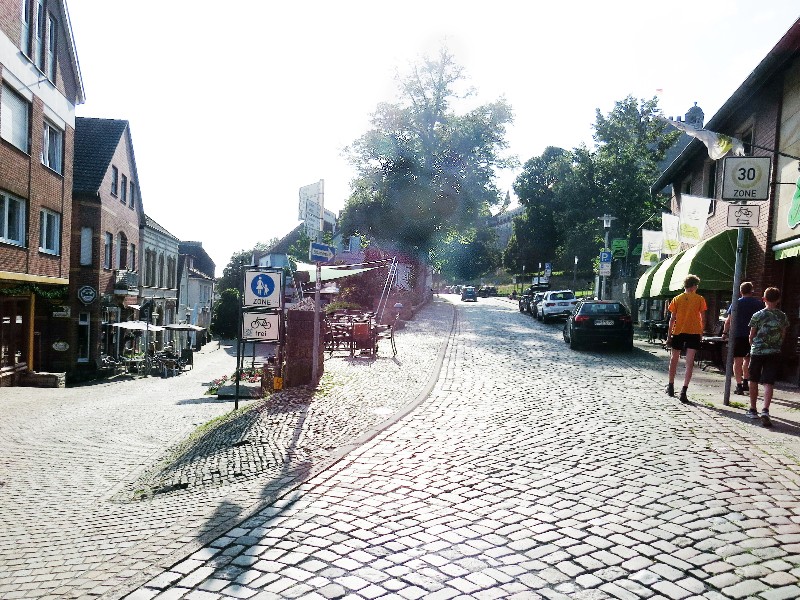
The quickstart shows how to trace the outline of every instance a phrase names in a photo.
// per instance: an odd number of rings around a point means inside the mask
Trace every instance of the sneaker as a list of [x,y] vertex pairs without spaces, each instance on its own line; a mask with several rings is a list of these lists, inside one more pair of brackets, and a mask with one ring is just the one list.
[[761,414],[759,415],[763,418],[769,418],[770,416],[769,411],[767,410],[762,410]]
[[737,384],[735,389],[733,393],[737,395],[744,395],[744,389],[742,384]]
[[755,419],[759,418],[759,416],[757,410],[753,409],[748,409],[746,416],[751,419]]
[[679,398],[680,402],[689,404],[689,400],[687,394],[685,390],[682,390]]
[[666,387],[666,394],[671,397],[675,397],[674,385],[673,383],[669,383]]
[[744,392],[749,392],[749,385],[748,380],[744,379],[742,384],[742,388]]

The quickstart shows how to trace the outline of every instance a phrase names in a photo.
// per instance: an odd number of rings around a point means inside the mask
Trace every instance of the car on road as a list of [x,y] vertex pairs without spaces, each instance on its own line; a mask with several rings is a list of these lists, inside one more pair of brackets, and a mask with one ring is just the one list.
[[479,295],[482,297],[487,298],[491,296],[497,296],[498,294],[497,288],[494,286],[482,286],[479,291]]
[[607,343],[628,351],[633,349],[633,327],[632,318],[629,311],[622,303],[614,301],[586,300],[578,303],[573,313],[569,315],[564,326],[563,335],[565,343],[569,344],[571,349],[576,349],[586,345]]
[[469,300],[477,302],[477,292],[473,286],[465,286],[461,292],[461,301],[469,301]]
[[539,318],[538,314],[539,306],[543,298],[544,298],[545,292],[536,292],[531,300],[529,304],[528,312],[535,318]]
[[574,292],[570,290],[547,291],[538,306],[538,318],[545,323],[556,318],[566,318],[573,310],[577,302]]
[[522,292],[518,298],[518,304],[520,312],[529,312],[529,304],[535,292],[529,287]]

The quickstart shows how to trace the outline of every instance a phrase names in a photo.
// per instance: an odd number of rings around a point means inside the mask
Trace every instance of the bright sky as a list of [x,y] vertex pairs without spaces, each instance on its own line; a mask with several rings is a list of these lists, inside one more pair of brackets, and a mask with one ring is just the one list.
[[[398,2],[308,0],[302,2],[163,0],[67,0],[87,99],[78,109],[78,116],[126,119],[130,122],[145,212],[181,240],[200,240],[221,273],[233,253],[287,233],[298,223],[298,187],[325,179],[325,207],[338,213],[344,206],[353,172],[341,151],[368,129],[370,116],[379,102],[396,99],[395,74],[445,44],[479,93],[474,102],[483,103],[505,96],[514,109],[515,121],[508,131],[509,151],[524,162],[550,145],[572,148],[584,142],[590,145],[596,107],[605,113],[628,94],[644,99],[659,94],[665,115],[683,115],[696,101],[709,120],[800,15],[796,0],[756,3],[739,0],[608,1],[543,2],[452,0],[408,0]],[[509,189],[518,171],[497,174],[501,189]]]

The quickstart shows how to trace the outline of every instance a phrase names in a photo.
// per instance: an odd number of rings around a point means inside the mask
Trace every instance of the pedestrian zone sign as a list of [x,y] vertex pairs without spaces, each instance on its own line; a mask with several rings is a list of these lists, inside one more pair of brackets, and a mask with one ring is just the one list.
[[265,271],[249,270],[245,272],[244,293],[244,306],[249,307],[280,308],[283,295],[283,275],[282,271]]

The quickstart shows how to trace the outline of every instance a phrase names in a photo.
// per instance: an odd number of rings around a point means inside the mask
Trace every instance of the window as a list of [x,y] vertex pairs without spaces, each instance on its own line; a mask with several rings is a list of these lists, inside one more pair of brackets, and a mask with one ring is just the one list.
[[682,183],[681,188],[681,194],[691,195],[691,178],[690,178],[688,179]]
[[90,320],[90,316],[88,312],[79,313],[78,325],[77,348],[77,363],[85,363],[89,361]]
[[112,269],[112,256],[113,238],[112,233],[106,232],[104,238],[105,243],[104,248],[104,258],[103,267],[107,269]]
[[127,237],[123,232],[119,232],[117,239],[118,240],[117,247],[117,260],[116,264],[118,269],[127,269]]
[[25,204],[23,200],[11,196],[0,191],[0,241],[17,245],[24,246],[25,224]]
[[59,214],[47,209],[41,209],[40,214],[40,240],[39,251],[49,254],[60,254],[60,231],[61,227],[60,220],[61,218]]
[[92,264],[92,229],[88,227],[81,228],[80,249],[80,265],[87,266]]
[[708,166],[708,177],[706,189],[706,196],[712,199],[709,205],[709,215],[714,214],[716,207],[716,185],[717,165],[717,161],[711,161]]
[[47,121],[44,121],[43,130],[43,146],[41,159],[43,164],[59,174],[63,173],[62,172],[63,142],[63,132]]
[[135,206],[135,197],[136,189],[135,185],[133,181],[131,181],[130,184],[130,194],[129,207],[133,209]]
[[112,172],[111,191],[112,195],[117,196],[118,194],[118,181],[119,175],[117,167],[112,165]]
[[160,254],[158,258],[158,264],[157,271],[158,279],[157,286],[163,288],[165,283],[165,272],[164,255]]
[[42,71],[44,70],[45,17],[44,0],[36,0],[36,21],[34,41],[34,54],[33,59],[36,66]]
[[47,73],[49,78],[52,82],[56,82],[56,65],[57,31],[56,20],[52,14],[48,15],[47,30]]
[[120,196],[120,200],[122,204],[127,204],[127,199],[128,187],[127,176],[123,174],[121,177]]
[[32,0],[23,0],[22,4],[21,27],[21,50],[26,56],[30,56],[31,50],[30,46],[31,42],[32,10]]
[[29,116],[30,108],[29,103],[15,92],[8,85],[3,85],[0,91],[0,136],[24,152],[29,153]]
[[136,260],[136,246],[134,243],[130,243],[130,264],[128,268],[131,270],[136,271],[138,270]]
[[743,142],[745,155],[752,156],[753,152],[754,135],[752,126],[741,134],[741,141]]
[[156,256],[154,250],[145,250],[145,271],[144,273],[145,285],[153,287],[156,282]]
[[167,287],[171,289],[176,287],[175,283],[176,269],[176,262],[175,258],[171,257],[167,259]]

